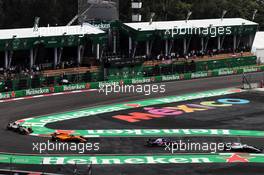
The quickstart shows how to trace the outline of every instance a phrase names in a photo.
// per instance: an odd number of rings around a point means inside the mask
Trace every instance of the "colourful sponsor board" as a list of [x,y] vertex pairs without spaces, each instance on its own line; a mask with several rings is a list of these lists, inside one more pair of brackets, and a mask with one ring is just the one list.
[[249,103],[250,101],[243,99],[233,99],[235,98],[229,99],[225,98],[223,99],[219,99],[216,101],[203,101],[197,104],[198,103],[192,104],[183,104],[175,106],[169,106],[160,108],[154,107],[146,107],[143,112],[134,112],[127,114],[121,114],[113,116],[112,118],[123,121],[132,123],[137,122],[155,119],[157,118],[161,118],[173,116],[178,116],[187,113],[191,113],[195,112],[211,110],[213,109],[227,107],[231,107],[234,105],[244,105]]
[[80,156],[46,156],[34,155],[36,156],[28,155],[8,155],[4,154],[0,155],[0,163],[4,163],[25,164],[32,164],[39,165],[43,164],[48,165],[54,165],[77,164],[82,164],[105,165],[112,165],[119,164],[117,165],[132,164],[186,164],[209,163],[249,163],[247,162],[254,163],[264,163],[264,154],[238,154],[226,153],[224,154],[184,154],[172,155],[174,154],[168,155],[141,155],[125,156],[127,155],[120,156],[116,155],[110,156],[84,156],[86,155]]
[[33,126],[43,127],[47,124],[49,123],[61,121],[78,118],[92,116],[100,114],[112,112],[116,111],[120,111],[128,109],[149,106],[154,105],[165,104],[184,101],[196,99],[205,98],[216,96],[231,94],[243,91],[239,89],[228,88],[230,89],[225,89],[208,91],[189,94],[178,96],[172,96],[161,98],[151,99],[132,102],[127,103],[117,104],[100,107],[89,108],[76,111],[69,112],[52,115],[49,115],[41,117],[28,120],[27,121],[23,123],[23,125],[28,126]]

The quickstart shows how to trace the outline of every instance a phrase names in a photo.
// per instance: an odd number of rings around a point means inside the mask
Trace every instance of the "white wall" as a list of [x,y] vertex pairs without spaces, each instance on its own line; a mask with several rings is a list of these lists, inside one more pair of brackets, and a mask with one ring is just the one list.
[[258,60],[262,63],[264,63],[264,32],[257,32],[253,43],[252,49],[252,53],[253,53],[257,56]]
[[261,63],[264,63],[264,48],[262,49],[258,48],[260,49],[256,49],[256,55],[258,59]]

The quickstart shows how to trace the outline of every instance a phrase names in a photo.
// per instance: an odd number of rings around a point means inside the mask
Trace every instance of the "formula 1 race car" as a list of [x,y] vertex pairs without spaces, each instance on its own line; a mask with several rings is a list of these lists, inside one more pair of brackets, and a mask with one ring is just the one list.
[[17,122],[12,122],[8,124],[6,128],[8,130],[16,132],[23,135],[28,135],[32,133],[34,131],[30,128],[29,128],[22,126]]
[[155,139],[149,139],[146,144],[145,146],[152,147],[163,147],[167,145],[172,145],[170,144],[176,143],[176,142],[169,140],[171,139],[163,138],[159,138]]
[[230,147],[226,147],[225,150],[226,151],[231,152],[246,153],[263,153],[263,149],[260,149],[256,147],[247,145],[245,144],[237,143],[232,144]]
[[65,133],[54,133],[52,134],[51,135],[51,140],[53,141],[68,142],[83,143],[87,142],[87,138],[86,140],[85,138],[81,136],[77,136]]

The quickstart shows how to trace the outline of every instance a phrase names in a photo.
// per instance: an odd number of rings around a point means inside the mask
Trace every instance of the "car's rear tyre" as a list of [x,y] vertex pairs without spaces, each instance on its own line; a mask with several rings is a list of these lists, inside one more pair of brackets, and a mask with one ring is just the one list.
[[56,137],[52,136],[51,141],[55,142],[59,141],[58,140]]

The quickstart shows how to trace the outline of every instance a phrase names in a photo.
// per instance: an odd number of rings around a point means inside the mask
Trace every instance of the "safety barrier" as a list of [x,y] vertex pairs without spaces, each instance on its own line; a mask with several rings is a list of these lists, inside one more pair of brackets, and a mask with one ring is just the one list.
[[[82,71],[78,73],[70,74],[65,74],[62,79],[67,79],[71,84],[75,84],[85,82],[94,82],[115,80],[126,79],[132,79],[134,76],[139,78],[154,76],[169,75],[182,74],[190,72],[195,72],[206,71],[225,68],[241,67],[241,65],[245,66],[252,66],[256,65],[256,59],[255,55],[250,57],[244,57],[224,59],[192,62],[179,62],[172,64],[161,64],[154,66],[147,66],[139,65],[119,67],[114,67],[108,68],[106,73],[103,69],[95,71],[83,73]],[[5,87],[10,90],[14,91],[27,89],[31,89],[50,86],[57,86],[61,84],[62,76],[58,74],[64,71],[59,69],[57,76],[40,76],[32,78],[26,77],[22,77],[16,78],[12,80],[8,80],[0,82],[0,92],[5,91]],[[51,73],[46,72],[44,75],[50,75]]]
[[189,62],[183,61],[177,61],[176,63],[170,64],[161,64],[162,62],[157,63],[153,65],[148,65],[131,67],[109,68],[109,70],[107,76],[108,80],[117,80],[123,78],[141,77],[148,76],[169,75],[176,74],[180,74],[190,72],[206,71],[211,70],[226,68],[233,68],[247,66],[253,66],[257,65],[257,60],[256,56],[242,56],[240,57],[226,58],[222,59],[206,60],[201,60],[192,62],[188,61]]
[[232,68],[236,67],[249,66],[256,65],[257,63],[257,58],[254,56],[249,56],[245,57],[242,57],[230,58],[215,60],[202,61],[196,62],[196,71],[211,70],[223,68]]
[[209,71],[204,71],[192,73],[179,74],[159,76],[156,76],[141,78],[126,79],[116,80],[101,82],[92,82],[75,84],[49,87],[21,90],[8,92],[0,93],[0,99],[19,98],[19,97],[39,95],[42,94],[56,93],[61,92],[78,90],[89,89],[97,89],[101,86],[107,84],[112,84],[116,83],[121,85],[136,84],[155,83],[171,81],[184,80],[195,79],[200,78],[220,76],[239,74],[245,73],[254,72],[264,71],[264,66],[252,66],[250,67],[242,67],[230,69],[221,69]]

